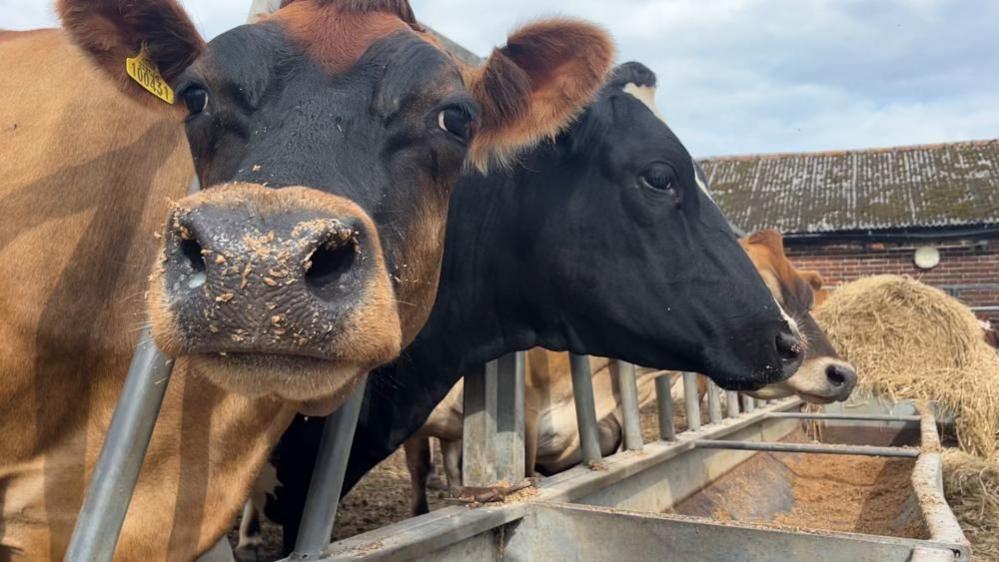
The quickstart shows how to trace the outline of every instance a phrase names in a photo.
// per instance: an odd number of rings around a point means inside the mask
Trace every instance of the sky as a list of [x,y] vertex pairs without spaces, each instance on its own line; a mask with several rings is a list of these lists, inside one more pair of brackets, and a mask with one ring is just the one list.
[[[990,0],[410,0],[419,20],[484,57],[516,26],[544,16],[574,16],[597,22],[612,32],[618,46],[618,61],[638,60],[653,69],[659,77],[657,101],[668,122],[693,155],[700,157],[723,155],[830,150],[919,144],[999,137],[999,2]],[[181,0],[207,39],[243,22],[250,0]],[[50,2],[43,0],[0,0],[0,28],[25,29],[56,25]]]

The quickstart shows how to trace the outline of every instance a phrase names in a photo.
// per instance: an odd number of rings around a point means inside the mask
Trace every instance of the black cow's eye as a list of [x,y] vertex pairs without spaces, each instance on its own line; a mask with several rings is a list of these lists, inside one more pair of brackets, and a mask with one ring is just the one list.
[[463,109],[459,107],[447,107],[439,112],[437,119],[437,124],[439,128],[453,135],[463,142],[468,140],[470,135],[471,116]]
[[679,191],[677,188],[677,178],[676,173],[672,166],[665,164],[653,164],[640,174],[639,180],[644,186],[657,191],[666,192],[670,194],[674,197],[679,198]]
[[199,87],[192,86],[184,90],[181,95],[190,115],[194,115],[204,111],[208,103],[208,95],[207,91]]

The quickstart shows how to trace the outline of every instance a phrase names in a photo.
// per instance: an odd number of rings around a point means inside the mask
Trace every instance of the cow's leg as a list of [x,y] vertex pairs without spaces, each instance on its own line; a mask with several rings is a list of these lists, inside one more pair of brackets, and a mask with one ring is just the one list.
[[411,483],[411,510],[414,515],[421,515],[429,512],[428,500],[426,490],[427,478],[432,468],[430,453],[430,438],[417,435],[405,441],[404,445],[405,455]]
[[602,419],[598,424],[598,440],[601,452],[601,455],[605,457],[615,453],[621,444],[623,432],[621,424],[616,415],[612,414]]
[[254,504],[253,497],[245,503],[243,510],[239,528],[239,536],[235,554],[236,558],[242,562],[257,560],[259,549],[263,543],[260,518],[260,508]]
[[461,488],[462,484],[461,469],[460,469],[462,449],[462,440],[448,440],[440,439],[444,463],[445,474],[449,489],[453,491]]
[[524,436],[525,458],[525,476],[531,477],[535,476],[535,470],[537,455],[537,451],[539,436],[539,423],[540,413],[537,408],[525,406],[525,425]]
[[429,447],[430,453],[430,472],[427,479],[427,488],[431,490],[443,490],[447,488],[446,484],[439,474],[435,469],[435,460],[433,448],[433,439],[430,439]]

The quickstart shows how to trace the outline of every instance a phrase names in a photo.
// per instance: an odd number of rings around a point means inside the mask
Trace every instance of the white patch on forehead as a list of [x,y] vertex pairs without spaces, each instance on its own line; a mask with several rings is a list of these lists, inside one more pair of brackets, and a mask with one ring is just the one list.
[[794,336],[800,340],[802,337],[799,327],[796,321],[790,316],[786,313],[784,309],[775,297],[774,301],[780,311],[781,315],[788,325],[791,330],[793,336]]
[[692,159],[692,164],[694,175],[695,181],[704,194],[712,201],[714,202],[713,197],[708,189],[708,187],[703,178],[696,164]]
[[639,86],[634,83],[628,83],[621,89],[625,92],[631,95],[640,101],[645,105],[661,120],[665,123],[665,118],[659,110],[655,101],[656,88],[653,86]]

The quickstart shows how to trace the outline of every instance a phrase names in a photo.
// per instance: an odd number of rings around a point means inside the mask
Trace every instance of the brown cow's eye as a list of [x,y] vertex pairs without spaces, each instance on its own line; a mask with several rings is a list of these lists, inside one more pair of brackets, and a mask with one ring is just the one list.
[[456,107],[449,107],[441,110],[437,117],[437,123],[439,128],[453,135],[463,142],[469,140],[471,119],[470,115],[463,109]]
[[190,115],[194,115],[203,112],[207,106],[208,100],[208,94],[206,90],[198,87],[189,87],[182,93],[182,97]]

